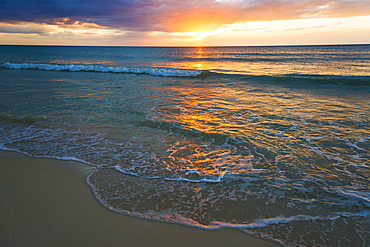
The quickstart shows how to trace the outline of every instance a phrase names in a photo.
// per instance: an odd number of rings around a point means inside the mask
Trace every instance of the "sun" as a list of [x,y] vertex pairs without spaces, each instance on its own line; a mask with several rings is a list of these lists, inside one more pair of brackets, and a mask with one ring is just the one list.
[[202,40],[208,36],[209,36],[215,33],[214,31],[196,31],[192,32],[187,32],[177,33],[173,35],[179,35],[183,36],[188,37],[188,40],[194,41],[198,41]]

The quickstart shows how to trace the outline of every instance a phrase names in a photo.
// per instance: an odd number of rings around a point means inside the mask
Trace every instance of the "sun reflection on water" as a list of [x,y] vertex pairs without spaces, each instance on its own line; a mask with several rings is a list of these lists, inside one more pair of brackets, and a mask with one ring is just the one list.
[[[367,117],[355,112],[362,112],[362,106],[354,99],[350,97],[344,101],[324,94],[320,95],[315,91],[306,91],[294,90],[282,93],[278,87],[270,88],[266,91],[261,87],[255,87],[251,85],[239,87],[202,84],[202,87],[192,87],[177,85],[171,88],[174,93],[172,98],[165,98],[174,103],[161,106],[153,112],[154,121],[171,122],[178,129],[178,133],[185,136],[184,142],[179,142],[173,147],[171,156],[188,161],[183,169],[194,169],[203,174],[213,175],[228,174],[264,174],[268,176],[281,176],[281,170],[287,176],[299,176],[293,172],[299,169],[318,172],[324,177],[329,178],[333,176],[332,166],[340,160],[336,169],[341,171],[346,164],[356,163],[356,151],[347,144],[359,141],[364,133],[359,133],[347,119],[352,119],[362,126]],[[336,139],[332,136],[349,138],[348,141]],[[334,176],[341,177],[338,173]],[[327,141],[324,137],[330,137]],[[176,110],[177,114],[172,114]]]
[[[338,76],[367,76],[370,74],[368,58],[368,53],[361,54],[361,59],[354,57],[359,55],[357,54],[348,55],[348,51],[342,52],[335,50],[321,49],[312,49],[307,54],[307,47],[305,50],[298,47],[288,47],[284,48],[278,47],[271,47],[267,54],[265,48],[253,47],[227,47],[223,48],[205,47],[196,47],[192,48],[188,48],[182,55],[184,59],[167,61],[161,66],[185,69],[207,70],[213,72],[228,74],[249,75],[266,75],[270,76],[293,75],[322,75],[329,76],[333,75]],[[326,62],[330,59],[331,63]]]

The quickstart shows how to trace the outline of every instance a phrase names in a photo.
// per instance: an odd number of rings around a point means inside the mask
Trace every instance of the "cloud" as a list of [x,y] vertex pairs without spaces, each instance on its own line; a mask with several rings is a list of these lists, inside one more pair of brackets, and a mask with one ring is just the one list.
[[52,32],[56,30],[52,27],[41,24],[31,23],[22,23],[10,25],[5,23],[0,23],[0,33],[9,33],[28,34],[33,34],[46,35]]
[[299,31],[311,29],[318,29],[327,27],[324,25],[319,25],[321,26],[313,26],[305,27],[293,28],[283,30],[285,31],[292,31],[296,32],[294,31]]
[[100,28],[112,28],[135,32],[146,31],[176,32],[213,30],[225,24],[261,20],[283,20],[316,17],[345,17],[366,15],[370,14],[370,5],[368,0],[339,0],[335,1],[321,0],[206,0],[189,0],[185,1],[167,0],[0,0],[0,22],[13,23],[25,22],[42,23],[61,26],[69,26],[86,24],[95,25]]

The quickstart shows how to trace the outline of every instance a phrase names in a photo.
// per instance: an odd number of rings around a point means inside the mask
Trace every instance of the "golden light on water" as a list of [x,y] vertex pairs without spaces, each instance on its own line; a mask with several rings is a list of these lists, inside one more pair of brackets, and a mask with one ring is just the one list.
[[203,56],[203,47],[197,47],[196,54],[197,52],[197,58],[203,58],[202,54]]
[[[190,130],[193,135],[190,139],[195,138],[201,141],[198,145],[185,146],[185,150],[178,151],[172,155],[178,159],[187,161],[183,169],[197,170],[194,174],[187,175],[188,179],[195,179],[199,176],[198,172],[203,175],[218,176],[225,174],[233,174],[254,172],[251,161],[255,158],[252,154],[243,155],[237,154],[227,149],[228,138],[224,136],[224,132],[235,133],[243,129],[249,129],[252,127],[249,123],[241,121],[232,123],[222,116],[223,112],[233,108],[228,102],[220,100],[216,95],[223,94],[228,97],[236,92],[230,91],[203,89],[192,89],[184,87],[177,87],[173,89],[178,91],[177,101],[180,108],[180,113],[175,115],[171,115],[172,120],[179,126],[184,129]],[[226,147],[222,147],[225,143]],[[215,145],[215,149],[211,146]]]

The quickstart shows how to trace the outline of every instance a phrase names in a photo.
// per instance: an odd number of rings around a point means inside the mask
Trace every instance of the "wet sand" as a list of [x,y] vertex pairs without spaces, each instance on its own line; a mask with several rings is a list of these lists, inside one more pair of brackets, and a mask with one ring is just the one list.
[[14,152],[0,151],[0,246],[25,246],[29,247],[36,246],[100,246],[221,246],[279,246],[273,243],[250,236],[236,230],[226,229],[210,231],[186,227],[179,225],[140,219],[111,212],[96,201],[85,181],[86,176],[96,168],[76,162],[42,158],[31,158]]

